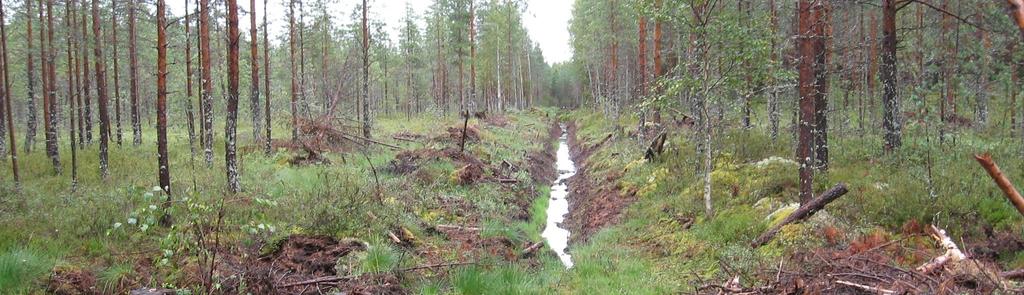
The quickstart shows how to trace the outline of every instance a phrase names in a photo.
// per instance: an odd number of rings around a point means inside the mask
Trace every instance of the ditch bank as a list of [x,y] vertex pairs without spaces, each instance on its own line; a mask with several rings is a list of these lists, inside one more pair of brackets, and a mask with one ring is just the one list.
[[590,237],[602,229],[620,222],[622,211],[636,200],[635,191],[623,192],[618,180],[622,177],[621,173],[613,172],[603,176],[590,170],[591,156],[607,145],[614,138],[611,134],[594,144],[587,146],[577,133],[578,127],[575,122],[566,123],[571,157],[576,166],[576,175],[568,179],[568,188],[569,212],[566,217],[564,226],[572,233],[569,242],[570,246],[588,241]]

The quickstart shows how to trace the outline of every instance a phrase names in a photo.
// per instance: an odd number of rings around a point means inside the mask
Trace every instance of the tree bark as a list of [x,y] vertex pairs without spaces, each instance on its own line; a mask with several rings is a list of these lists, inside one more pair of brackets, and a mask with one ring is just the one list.
[[815,154],[814,158],[815,166],[819,171],[824,172],[828,171],[829,163],[828,124],[828,113],[829,75],[828,65],[830,60],[828,43],[831,37],[830,27],[831,17],[831,9],[828,1],[822,1],[814,12],[817,20],[814,24],[814,29],[816,37],[814,42],[815,50],[815,65],[816,69],[815,78],[815,119],[814,142]]
[[203,123],[202,141],[204,152],[204,157],[207,167],[211,167],[213,163],[213,90],[212,67],[210,36],[210,8],[209,0],[200,0],[200,14],[199,21],[200,47],[202,75],[201,107]]
[[117,6],[117,0],[111,0],[112,36],[112,55],[113,65],[112,69],[113,73],[113,91],[115,110],[116,140],[117,145],[121,147],[123,140],[123,133],[121,115],[121,104],[119,73],[119,57],[118,50],[119,46],[117,29],[120,24],[118,21],[117,16],[120,10]]
[[752,248],[757,248],[766,244],[786,225],[807,219],[833,201],[846,194],[849,191],[844,183],[840,183],[835,186],[821,195],[806,202],[779,223],[763,233],[751,243]]
[[265,145],[264,147],[266,155],[272,153],[272,124],[271,120],[272,116],[271,109],[271,88],[270,79],[271,65],[269,55],[270,46],[269,41],[267,16],[268,6],[268,1],[264,0],[263,23],[263,38],[264,46],[263,51],[264,73],[264,96],[265,132]]
[[27,103],[26,130],[24,148],[25,153],[31,153],[35,141],[35,137],[37,130],[38,119],[37,118],[38,114],[35,89],[37,79],[34,64],[33,50],[32,11],[33,5],[29,2],[25,3],[27,17],[26,18],[26,65],[27,79],[26,83],[27,87]]
[[252,117],[253,140],[260,143],[261,132],[260,127],[261,121],[260,94],[259,55],[258,46],[259,42],[257,21],[255,9],[256,1],[250,0],[250,49],[251,83],[250,109]]
[[998,166],[992,159],[991,155],[987,154],[981,154],[974,157],[996,183],[1019,212],[1024,216],[1024,199],[1021,195]]
[[158,162],[158,179],[160,187],[167,196],[164,203],[164,209],[168,208],[170,204],[172,195],[169,168],[169,160],[167,136],[167,49],[166,22],[166,5],[164,0],[157,0],[156,10],[157,26],[157,100],[156,104],[157,112],[157,140]]
[[[239,38],[239,22],[237,0],[227,0],[228,50],[228,85],[227,108],[227,117],[225,131],[225,159],[226,165],[228,190],[233,193],[237,193],[241,191],[239,176],[237,156],[237,115],[239,95],[239,53],[240,49]],[[254,73],[253,78],[258,77]],[[252,51],[255,52],[255,46]]]
[[813,198],[814,134],[816,118],[815,109],[817,88],[816,84],[817,72],[818,38],[816,34],[815,25],[818,21],[816,11],[820,2],[816,1],[801,0],[798,4],[798,34],[797,38],[799,54],[799,83],[798,87],[799,97],[799,123],[798,132],[797,161],[800,165],[799,171],[800,187],[800,199],[802,205]]
[[[13,96],[11,93],[11,85],[9,76],[8,57],[7,50],[6,17],[3,0],[0,0],[0,54],[2,54],[3,74],[3,101],[5,117],[8,131],[9,149],[12,167],[12,174],[16,187],[20,185],[20,177],[18,167],[16,142],[15,137],[15,131],[13,121],[13,116],[11,100],[13,100]],[[31,22],[31,17],[27,17],[28,21]],[[27,52],[31,52],[30,48]]]
[[896,25],[897,1],[893,0],[883,0],[883,29],[882,52],[881,58],[882,62],[879,75],[882,79],[884,91],[883,96],[883,128],[885,133],[884,138],[884,151],[888,153],[898,149],[901,145],[901,140],[902,134],[900,104],[897,94],[897,58],[896,54],[897,46]]
[[[77,66],[72,53],[74,51],[72,43],[74,31],[74,25],[72,16],[71,7],[76,5],[73,0],[65,3],[66,45],[67,62],[66,63],[67,69],[66,73],[68,82],[68,94],[66,98],[68,103],[69,133],[69,140],[71,155],[71,189],[73,193],[76,190],[78,181],[77,170],[77,151],[75,118],[76,116],[75,95],[77,87],[75,78]],[[0,16],[0,27],[4,19]],[[2,9],[2,3],[0,3],[0,9]]]
[[137,31],[136,24],[138,5],[137,0],[129,0],[130,7],[128,8],[129,18],[128,24],[129,26],[129,57],[130,67],[129,71],[130,79],[129,91],[130,101],[130,118],[132,126],[133,136],[133,146],[139,146],[142,142],[142,138],[141,122],[139,110],[139,86],[138,80],[139,76],[138,69]]
[[108,145],[110,134],[110,122],[108,110],[108,102],[106,78],[106,68],[103,53],[103,37],[100,25],[99,10],[99,0],[92,0],[92,15],[94,42],[94,49],[95,67],[97,83],[97,92],[98,108],[100,127],[100,135],[99,152],[101,176],[106,179],[109,175],[108,162]]
[[[50,159],[55,173],[61,173],[61,167],[57,134],[57,121],[55,95],[55,84],[50,72],[50,67],[54,62],[54,56],[52,53],[52,39],[53,25],[52,18],[48,17],[45,21],[45,30],[41,29],[40,34],[40,53],[42,62],[40,68],[43,79],[43,115],[47,155]],[[40,23],[44,22],[44,1],[39,0],[39,9]],[[48,12],[52,12],[51,3],[46,3],[48,4],[45,8]]]
[[363,0],[362,13],[362,72],[363,76],[362,85],[362,96],[363,124],[362,129],[364,138],[371,139],[371,130],[369,104],[369,51],[370,39],[368,27],[368,6],[367,0]]
[[291,92],[291,112],[292,134],[292,143],[297,144],[299,140],[297,106],[297,102],[299,87],[297,78],[296,61],[296,39],[297,35],[295,21],[295,0],[289,0],[289,54],[291,81],[290,94]]

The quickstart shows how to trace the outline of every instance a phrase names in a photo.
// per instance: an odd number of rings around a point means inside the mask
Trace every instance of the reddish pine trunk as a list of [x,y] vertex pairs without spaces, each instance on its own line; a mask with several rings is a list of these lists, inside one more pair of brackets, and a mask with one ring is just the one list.
[[240,49],[239,38],[239,22],[237,0],[227,0],[228,50],[228,82],[227,105],[227,115],[225,131],[225,156],[228,190],[236,194],[241,191],[238,168],[236,140],[237,134],[237,114],[239,95],[239,53]]
[[882,63],[879,75],[881,76],[883,84],[883,117],[883,128],[885,132],[884,139],[884,151],[888,153],[893,151],[901,146],[901,139],[900,104],[897,95],[897,57],[896,53],[897,47],[897,43],[896,18],[898,1],[894,0],[883,0],[883,29],[882,52]]
[[188,134],[190,153],[190,162],[194,169],[194,158],[196,154],[195,143],[196,136],[195,133],[195,116],[192,102],[192,98],[194,93],[193,86],[193,75],[192,60],[191,19],[192,14],[188,8],[189,1],[185,0],[185,11],[186,13],[184,21],[185,25],[185,65],[186,91],[185,108],[187,120]]
[[638,45],[638,73],[636,93],[637,96],[644,96],[648,93],[646,88],[647,84],[646,77],[647,79],[647,21],[645,16],[640,15],[638,21],[638,32],[639,36]]
[[[171,180],[169,170],[169,164],[167,140],[167,65],[166,7],[165,0],[157,0],[156,6],[157,36],[157,99],[156,103],[157,111],[157,134],[158,166],[158,180],[161,188],[167,196],[162,206],[166,209],[170,207],[172,201]],[[161,224],[168,227],[171,223],[169,214],[164,214],[161,219]]]
[[799,122],[798,133],[797,160],[800,165],[799,171],[800,181],[800,199],[802,204],[813,198],[813,174],[814,166],[813,155],[814,140],[813,133],[816,120],[815,107],[818,89],[817,82],[820,69],[820,56],[823,52],[823,43],[818,27],[821,2],[817,0],[813,1],[801,0],[798,4],[798,37],[797,37],[799,57],[798,69],[799,73]]
[[133,145],[138,147],[141,143],[141,123],[139,110],[138,59],[136,18],[138,6],[137,0],[129,0],[129,36],[130,88],[129,94],[130,98],[130,116],[133,132]]
[[[13,178],[16,186],[20,185],[20,177],[18,169],[17,154],[16,148],[15,133],[12,116],[12,106],[11,101],[13,98],[10,92],[11,86],[9,77],[8,58],[7,50],[6,17],[3,0],[0,0],[0,54],[2,54],[3,72],[4,87],[3,96],[4,116],[5,114],[8,132],[7,133],[10,147],[9,151],[11,159]],[[31,52],[31,48],[27,51]]]
[[40,54],[42,62],[40,69],[43,85],[43,113],[44,133],[47,155],[51,160],[54,171],[59,174],[61,170],[58,142],[56,131],[56,120],[54,94],[55,88],[50,77],[49,69],[49,65],[53,63],[53,58],[48,48],[52,45],[46,37],[53,29],[52,22],[45,21],[44,16],[44,2],[39,0],[39,15],[40,23],[46,23],[40,30]]
[[110,133],[110,123],[108,111],[108,103],[106,79],[106,68],[103,53],[103,39],[100,26],[99,11],[99,0],[93,0],[92,5],[94,45],[94,49],[95,67],[97,83],[97,97],[99,110],[100,134],[100,147],[99,145],[101,175],[105,178],[109,176],[108,165],[108,145]]
[[209,0],[200,0],[200,13],[199,22],[200,48],[202,75],[201,107],[202,117],[202,141],[204,152],[204,158],[208,167],[212,166],[213,162],[213,92],[212,65],[210,43],[210,31]]
[[291,97],[291,112],[292,134],[292,142],[297,144],[299,140],[297,107],[298,89],[298,84],[296,66],[296,43],[295,12],[295,0],[289,0],[289,59],[290,63],[291,85],[290,89]]

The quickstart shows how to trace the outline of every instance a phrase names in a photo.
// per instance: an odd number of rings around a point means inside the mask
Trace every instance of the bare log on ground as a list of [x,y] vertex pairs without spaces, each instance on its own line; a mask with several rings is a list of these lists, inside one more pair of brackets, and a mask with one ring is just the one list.
[[931,236],[939,242],[942,247],[947,251],[944,254],[935,258],[916,269],[918,272],[926,274],[931,273],[941,268],[947,264],[961,261],[966,259],[966,256],[946,233],[946,231],[938,228],[933,225],[930,225],[929,230]]
[[781,222],[763,233],[751,243],[751,248],[757,248],[766,244],[773,239],[776,234],[786,225],[806,219],[822,209],[828,204],[849,192],[844,183],[839,183],[834,187],[803,205],[788,216]]
[[1024,215],[1024,199],[1005,175],[992,159],[990,154],[982,154],[980,155],[975,155],[975,158],[988,173],[1011,202],[1022,215]]
[[531,257],[533,254],[543,247],[544,243],[542,242],[537,242],[532,244],[528,247],[521,253],[520,257],[525,258]]

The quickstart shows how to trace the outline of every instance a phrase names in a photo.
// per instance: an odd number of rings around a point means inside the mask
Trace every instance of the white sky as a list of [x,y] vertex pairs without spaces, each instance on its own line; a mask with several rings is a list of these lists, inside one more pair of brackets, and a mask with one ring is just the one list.
[[[524,21],[532,39],[540,44],[547,62],[554,63],[568,61],[572,55],[572,50],[569,43],[568,23],[571,16],[572,0],[527,0],[527,9]],[[371,18],[383,19],[389,30],[393,41],[398,41],[398,28],[405,13],[406,3],[410,4],[416,13],[421,16],[428,11],[432,1],[428,0],[370,0],[370,7]],[[286,32],[288,6],[286,0],[269,0],[269,16],[271,36],[280,36]],[[333,0],[334,4],[329,4],[330,14],[334,16],[337,23],[341,24],[349,22],[349,17],[354,8],[362,0]],[[170,0],[167,5],[171,15],[184,15],[185,0]],[[247,32],[249,25],[249,18],[247,13],[242,13],[240,17],[240,25],[242,32]],[[258,22],[262,22],[263,0],[256,0]],[[238,0],[243,11],[251,11],[248,0]],[[191,3],[189,9],[194,9],[194,0],[187,0]]]

